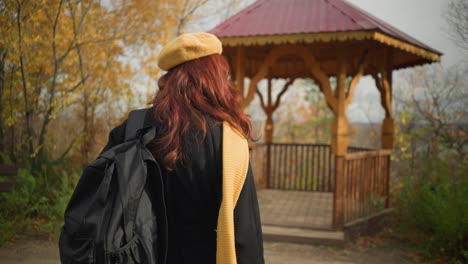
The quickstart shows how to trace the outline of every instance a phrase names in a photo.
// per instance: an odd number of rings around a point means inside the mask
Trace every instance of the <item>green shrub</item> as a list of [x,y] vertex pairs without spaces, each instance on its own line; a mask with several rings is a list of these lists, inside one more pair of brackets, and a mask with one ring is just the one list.
[[399,221],[401,230],[412,240],[422,255],[430,258],[439,257],[444,258],[453,263],[468,263],[468,166],[463,164],[458,169],[448,165],[448,160],[436,158],[432,160],[423,160],[420,167],[414,170],[414,174],[406,176],[402,187],[397,195],[399,205],[398,210]]
[[[0,202],[0,245],[12,237],[17,233],[22,233],[31,221],[30,216],[32,209],[29,205],[32,203],[34,194],[36,191],[36,181],[28,169],[19,169],[18,173],[15,177],[16,182],[13,188],[12,192],[2,194],[5,199]],[[2,180],[6,180],[3,177]]]
[[4,194],[5,200],[0,203],[0,245],[16,235],[26,231],[32,222],[36,222],[37,231],[57,237],[63,222],[63,215],[69,200],[80,175],[78,172],[67,173],[62,165],[44,164],[41,169],[33,174],[31,169],[26,168],[20,169],[15,177],[15,182],[12,192]]

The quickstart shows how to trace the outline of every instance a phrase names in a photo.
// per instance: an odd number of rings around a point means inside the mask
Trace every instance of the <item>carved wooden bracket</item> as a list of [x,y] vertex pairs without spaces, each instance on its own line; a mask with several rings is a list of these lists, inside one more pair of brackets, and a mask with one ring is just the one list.
[[271,98],[271,79],[267,80],[269,81],[268,86],[268,93],[266,103],[264,97],[260,92],[257,86],[256,92],[259,97],[261,106],[264,111],[267,115],[270,113],[272,114],[279,106],[282,97],[294,81],[296,78],[295,77],[288,79],[288,80],[284,85],[282,89],[274,101]]
[[385,70],[379,74],[378,72],[373,72],[372,75],[375,81],[376,86],[380,93],[381,103],[381,104],[384,109],[386,118],[387,117],[391,117],[392,115],[392,105],[391,84],[391,80],[389,77],[391,76],[391,72],[389,73]]
[[245,108],[253,99],[257,89],[257,85],[259,81],[267,76],[271,67],[280,57],[288,55],[297,55],[304,59],[306,66],[311,72],[312,78],[317,81],[321,90],[324,94],[328,105],[333,112],[336,112],[337,106],[337,102],[333,95],[330,85],[328,77],[321,69],[320,64],[313,54],[305,47],[300,45],[282,45],[284,46],[279,46],[272,49],[265,58],[256,75],[251,80],[248,88],[247,95],[243,100],[242,107]]
[[358,63],[358,70],[356,74],[352,79],[347,92],[346,94],[345,107],[346,109],[352,101],[353,96],[354,94],[355,88],[360,79],[363,75],[365,71],[366,66],[368,65],[368,61],[367,59],[369,52],[369,50],[365,50]]

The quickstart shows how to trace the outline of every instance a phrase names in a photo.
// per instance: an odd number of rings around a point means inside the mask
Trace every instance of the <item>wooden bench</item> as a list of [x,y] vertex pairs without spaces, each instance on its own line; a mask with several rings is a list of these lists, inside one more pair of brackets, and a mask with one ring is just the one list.
[[[6,165],[0,164],[0,176],[8,176],[12,177],[17,175],[17,167],[10,165]],[[0,182],[0,201],[5,199],[2,195],[2,193],[8,192],[12,192],[11,191],[15,182],[14,178],[10,180],[4,182]]]

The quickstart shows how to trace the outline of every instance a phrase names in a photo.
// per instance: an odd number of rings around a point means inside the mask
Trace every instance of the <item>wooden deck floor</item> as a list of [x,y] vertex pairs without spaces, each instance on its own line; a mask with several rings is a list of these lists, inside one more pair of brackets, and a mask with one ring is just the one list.
[[333,193],[325,192],[288,191],[282,190],[263,189],[257,191],[258,195],[262,224],[267,225],[301,228],[330,230],[332,226],[333,198]]

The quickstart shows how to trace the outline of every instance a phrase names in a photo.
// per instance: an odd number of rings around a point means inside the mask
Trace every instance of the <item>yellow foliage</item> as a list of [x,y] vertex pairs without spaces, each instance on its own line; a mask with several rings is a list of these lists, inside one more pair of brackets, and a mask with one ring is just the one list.
[[48,148],[45,144],[51,129],[60,131],[62,127],[75,127],[69,131],[76,131],[63,142],[63,150],[82,132],[93,137],[84,136],[80,144],[93,144],[96,131],[105,132],[100,122],[108,121],[107,125],[112,125],[126,110],[121,107],[135,98],[132,84],[138,74],[146,74],[153,79],[157,78],[159,72],[156,61],[158,49],[176,34],[182,24],[187,23],[196,8],[207,1],[193,0],[115,0],[111,1],[79,0],[5,0],[0,3],[0,56],[4,71],[4,82],[0,84],[1,126],[13,127],[22,137],[19,142],[11,143],[20,146],[25,144],[30,147],[25,155],[35,157]]

